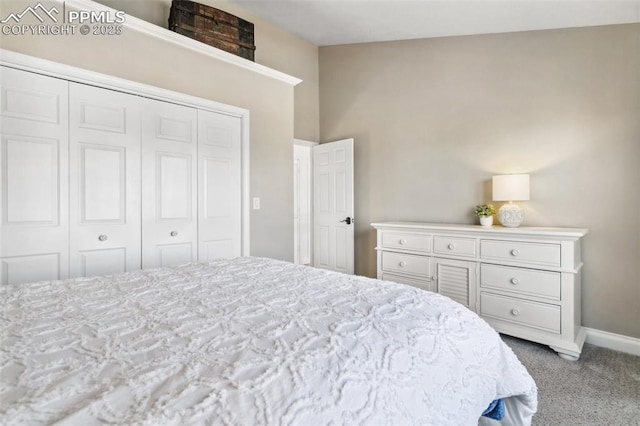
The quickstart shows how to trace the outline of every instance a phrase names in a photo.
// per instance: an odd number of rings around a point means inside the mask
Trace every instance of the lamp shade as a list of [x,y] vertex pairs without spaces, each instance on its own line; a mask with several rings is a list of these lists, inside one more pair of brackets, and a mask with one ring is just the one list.
[[501,175],[493,176],[492,181],[493,201],[522,201],[529,200],[529,174],[509,174],[507,175]]

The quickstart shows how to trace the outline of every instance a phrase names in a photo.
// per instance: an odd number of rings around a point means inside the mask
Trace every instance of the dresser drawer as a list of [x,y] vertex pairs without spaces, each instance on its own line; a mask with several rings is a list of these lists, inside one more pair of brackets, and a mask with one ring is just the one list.
[[422,252],[426,253],[431,251],[431,243],[432,239],[431,235],[397,232],[390,232],[386,231],[382,233],[382,247],[389,249],[397,249]]
[[561,264],[560,245],[548,243],[532,243],[516,241],[508,241],[482,240],[480,244],[480,255],[481,259],[519,262],[534,265],[559,267]]
[[429,277],[431,276],[430,265],[430,258],[421,256],[387,252],[382,252],[382,270],[388,272],[397,272],[415,274]]
[[382,280],[391,281],[402,284],[409,285],[424,290],[431,291],[435,291],[432,287],[432,283],[431,279],[427,277],[421,278],[412,278],[401,275],[390,273],[383,272],[381,278]]
[[481,316],[485,316],[519,324],[525,326],[559,334],[561,330],[561,310],[559,306],[522,300],[514,298],[481,292],[480,301],[480,306]]
[[501,290],[506,290],[525,295],[530,295],[555,300],[560,300],[561,279],[560,273],[556,272],[539,271],[521,268],[493,265],[485,264],[481,264],[480,269],[480,284],[482,288],[491,288]]
[[436,236],[434,238],[434,253],[452,255],[471,257],[476,257],[476,240],[471,238]]

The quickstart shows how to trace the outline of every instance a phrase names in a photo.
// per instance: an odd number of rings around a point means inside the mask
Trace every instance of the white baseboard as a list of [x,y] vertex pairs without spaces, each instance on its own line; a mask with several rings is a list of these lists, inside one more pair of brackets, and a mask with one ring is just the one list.
[[617,351],[628,353],[633,355],[640,356],[640,339],[622,335],[607,332],[595,329],[584,327],[586,331],[586,338],[585,342],[597,346]]

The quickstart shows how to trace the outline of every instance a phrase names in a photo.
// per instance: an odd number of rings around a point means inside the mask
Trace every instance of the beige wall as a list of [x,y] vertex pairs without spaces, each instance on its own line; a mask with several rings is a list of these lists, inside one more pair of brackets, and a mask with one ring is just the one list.
[[[294,96],[293,87],[287,84],[153,38],[126,28],[121,36],[1,36],[0,41],[2,48],[74,66],[229,104],[250,110],[250,156],[251,168],[250,186],[251,196],[261,196],[262,210],[251,212],[251,254],[289,260],[293,260],[293,190],[292,153]],[[33,2],[3,2],[2,11],[20,11]],[[47,7],[52,3],[42,1]]]
[[[294,90],[294,109],[295,113],[294,128],[294,134],[296,138],[314,141],[319,141],[319,88],[318,47],[261,19],[254,15],[245,11],[231,2],[223,0],[198,0],[198,3],[209,5],[236,15],[254,24],[255,46],[256,44],[255,62],[294,76],[303,80]],[[167,28],[171,0],[96,0],[99,2],[165,28]]]
[[521,203],[527,212],[526,225],[583,227],[591,229],[583,244],[583,322],[585,326],[639,338],[640,334],[640,135],[640,24],[339,46],[320,48],[321,140],[326,141],[349,137],[355,137],[356,251],[356,273],[375,276],[375,234],[368,224],[374,221],[397,220],[473,223],[472,206],[491,201],[490,178],[495,174],[514,172],[531,173],[531,201]]

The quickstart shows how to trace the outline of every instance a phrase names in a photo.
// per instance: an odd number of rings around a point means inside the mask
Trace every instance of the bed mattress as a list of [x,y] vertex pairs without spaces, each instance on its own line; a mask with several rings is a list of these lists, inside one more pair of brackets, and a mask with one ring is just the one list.
[[504,398],[508,423],[529,425],[537,403],[536,386],[530,375],[493,329],[473,312],[443,296],[395,283],[341,274],[264,258],[240,258],[104,276],[1,287],[2,305],[0,312],[0,424],[110,424],[171,425],[200,424],[243,425],[380,424],[473,425],[493,399]]

